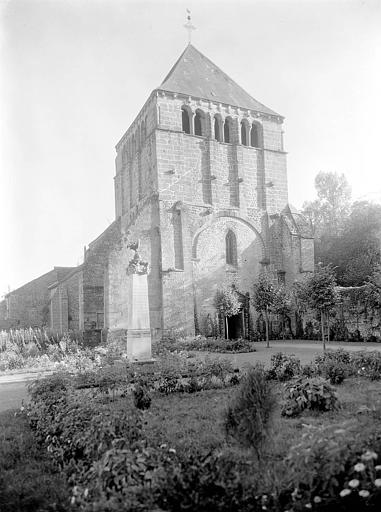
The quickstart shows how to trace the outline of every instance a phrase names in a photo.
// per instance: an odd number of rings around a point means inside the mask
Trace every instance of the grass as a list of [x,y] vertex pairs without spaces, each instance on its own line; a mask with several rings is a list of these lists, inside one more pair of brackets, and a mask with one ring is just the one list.
[[[225,438],[223,423],[224,412],[230,400],[233,400],[238,388],[232,388],[204,391],[192,394],[153,395],[151,408],[144,412],[145,434],[150,445],[166,444],[185,457],[196,452],[205,453],[216,450],[237,455],[243,460],[252,461],[253,457],[249,449],[241,447],[235,440]],[[68,502],[69,491],[63,479],[35,442],[27,424],[22,416],[15,416],[13,412],[0,413],[0,512],[58,511],[69,510]],[[275,384],[278,407],[272,426],[272,440],[260,463],[256,474],[260,488],[273,493],[287,487],[288,477],[284,460],[291,446],[299,442],[303,434],[309,430],[317,427],[358,421],[359,429],[362,421],[373,421],[369,412],[375,409],[381,410],[381,382],[371,381],[361,378],[350,378],[337,388],[339,399],[342,405],[338,411],[325,413],[313,413],[306,411],[298,418],[288,419],[280,416],[282,384]],[[110,408],[126,408],[126,398],[118,398],[110,403]]]
[[25,419],[20,415],[15,415],[15,411],[10,410],[0,414],[0,512],[7,512],[57,512],[70,510],[69,501],[70,496],[68,487],[64,479],[53,466],[52,462],[48,459],[47,454],[41,452],[41,448],[37,444],[31,431]]
[[[226,440],[222,422],[223,414],[230,399],[234,398],[236,388],[225,389],[205,391],[189,395],[176,394],[168,396],[154,396],[151,409],[145,413],[145,433],[151,444],[160,444],[165,443],[185,455],[197,452],[207,452],[214,449],[233,451],[248,459],[253,459],[249,449],[244,449],[232,439]],[[381,410],[381,383],[360,378],[346,379],[343,384],[337,387],[338,397],[342,405],[338,411],[323,413],[305,411],[299,418],[283,418],[280,413],[283,384],[276,384],[275,389],[277,396],[278,407],[272,427],[272,440],[268,450],[264,455],[260,474],[261,486],[281,489],[288,478],[284,460],[291,446],[299,442],[302,434],[312,428],[350,422],[357,418],[361,421],[368,412],[376,409]]]

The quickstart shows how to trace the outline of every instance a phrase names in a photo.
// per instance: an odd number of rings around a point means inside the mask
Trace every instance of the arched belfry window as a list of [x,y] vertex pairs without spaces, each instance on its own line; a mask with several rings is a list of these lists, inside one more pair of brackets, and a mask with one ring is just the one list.
[[248,123],[246,120],[242,120],[241,123],[241,144],[247,146],[249,145],[248,141],[249,137],[248,138],[249,132],[249,128]]
[[191,125],[190,118],[190,114],[187,108],[183,106],[181,110],[182,110],[182,129],[184,133],[190,134],[191,132],[191,128],[190,130]]
[[215,138],[218,142],[222,142],[223,141],[222,136],[222,121],[220,116],[216,115],[214,118],[214,130]]
[[225,120],[224,125],[224,142],[229,143],[231,142],[232,136],[232,119],[229,117],[228,116]]
[[196,110],[196,113],[194,119],[194,134],[200,136],[205,136],[206,134],[206,121],[205,114],[200,110]]
[[235,233],[231,230],[229,230],[226,235],[226,263],[232,265],[237,266],[237,242]]
[[251,128],[250,135],[250,145],[253,147],[261,147],[260,127],[257,123],[253,123]]

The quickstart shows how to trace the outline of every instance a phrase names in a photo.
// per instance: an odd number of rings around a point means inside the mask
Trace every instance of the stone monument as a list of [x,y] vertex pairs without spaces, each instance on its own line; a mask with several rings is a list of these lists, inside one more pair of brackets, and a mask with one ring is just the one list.
[[129,243],[129,249],[136,251],[127,268],[128,282],[128,318],[127,341],[127,358],[132,361],[144,361],[151,360],[151,337],[148,296],[148,285],[147,278],[149,269],[148,262],[143,261],[138,252],[139,242]]

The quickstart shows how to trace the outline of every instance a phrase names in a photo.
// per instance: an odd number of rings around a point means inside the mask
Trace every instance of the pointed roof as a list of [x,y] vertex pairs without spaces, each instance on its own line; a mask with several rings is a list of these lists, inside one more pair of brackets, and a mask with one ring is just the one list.
[[192,45],[190,43],[181,55],[164,80],[159,88],[161,90],[183,94],[252,110],[272,115],[278,116],[280,115],[257,101]]

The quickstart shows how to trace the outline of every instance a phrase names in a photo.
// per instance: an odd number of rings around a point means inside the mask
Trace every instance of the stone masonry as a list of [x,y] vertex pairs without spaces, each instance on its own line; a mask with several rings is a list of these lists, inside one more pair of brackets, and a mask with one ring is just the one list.
[[[304,273],[313,271],[313,240],[301,217],[288,204],[286,156],[283,146],[283,117],[253,99],[195,48],[189,45],[158,89],[153,91],[135,120],[117,145],[115,187],[116,217],[121,223],[121,239],[109,255],[106,287],[107,321],[111,336],[125,336],[128,323],[128,289],[126,269],[131,253],[127,244],[140,239],[140,251],[150,265],[148,285],[151,331],[154,340],[171,332],[193,334],[205,317],[216,318],[212,300],[218,287],[231,283],[244,297],[248,296],[259,273],[267,268],[277,280],[290,284]],[[236,254],[233,264],[227,258],[227,238],[229,232]]]

